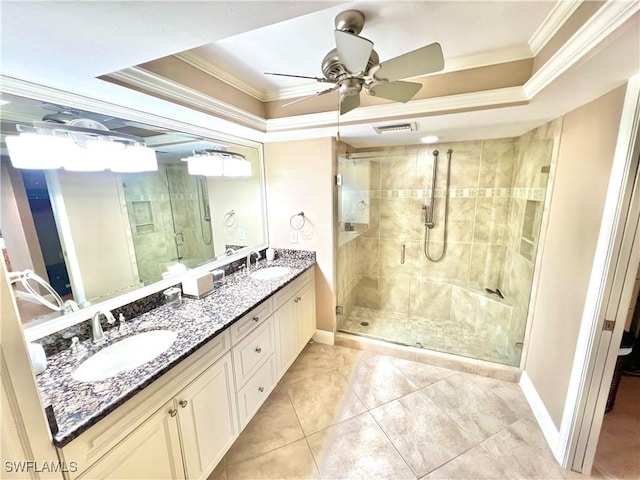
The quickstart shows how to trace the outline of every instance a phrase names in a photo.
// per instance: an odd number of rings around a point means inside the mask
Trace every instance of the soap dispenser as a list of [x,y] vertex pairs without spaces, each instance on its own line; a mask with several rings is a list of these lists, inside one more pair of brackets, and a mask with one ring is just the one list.
[[273,261],[275,258],[275,251],[272,247],[268,247],[266,251],[266,260],[269,262]]

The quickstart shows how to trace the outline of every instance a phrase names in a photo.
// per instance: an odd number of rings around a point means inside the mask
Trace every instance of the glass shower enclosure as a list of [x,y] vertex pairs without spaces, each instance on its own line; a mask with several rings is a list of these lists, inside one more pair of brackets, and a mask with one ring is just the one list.
[[[443,352],[515,366],[520,363],[540,228],[545,200],[556,129],[546,126],[516,138],[361,150],[339,158],[338,217],[337,275],[338,331]],[[451,150],[451,161],[447,159],[447,150]]]

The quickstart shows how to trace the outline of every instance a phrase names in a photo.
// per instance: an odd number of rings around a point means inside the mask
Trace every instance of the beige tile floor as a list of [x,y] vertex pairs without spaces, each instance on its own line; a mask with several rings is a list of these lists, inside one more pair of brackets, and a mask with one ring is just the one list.
[[308,345],[234,444],[211,476],[209,480],[268,479],[293,478],[306,479],[558,479],[583,477],[559,467],[548,448],[519,388],[516,384],[339,346],[332,347],[315,343]]
[[623,376],[619,386],[614,407],[611,412],[605,414],[603,422],[594,464],[594,470],[606,479],[640,479],[640,377]]

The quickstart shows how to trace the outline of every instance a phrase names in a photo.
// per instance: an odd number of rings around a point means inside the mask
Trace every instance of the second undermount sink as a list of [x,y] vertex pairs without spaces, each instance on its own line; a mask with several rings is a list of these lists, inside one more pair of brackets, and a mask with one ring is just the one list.
[[89,382],[103,380],[124,371],[129,371],[153,359],[171,347],[177,336],[176,332],[168,330],[151,330],[128,337],[101,350],[87,359],[71,374],[76,381]]
[[262,268],[258,270],[254,271],[249,274],[252,278],[260,280],[269,280],[281,277],[287,274],[291,271],[291,268],[282,266],[276,266],[270,267]]

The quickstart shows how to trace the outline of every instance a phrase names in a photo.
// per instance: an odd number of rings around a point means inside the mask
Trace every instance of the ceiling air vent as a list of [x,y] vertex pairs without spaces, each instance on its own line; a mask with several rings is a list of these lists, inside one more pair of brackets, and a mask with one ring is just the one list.
[[398,133],[403,132],[416,131],[417,130],[417,126],[416,122],[407,123],[388,125],[373,127],[377,134],[381,134]]

